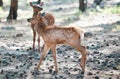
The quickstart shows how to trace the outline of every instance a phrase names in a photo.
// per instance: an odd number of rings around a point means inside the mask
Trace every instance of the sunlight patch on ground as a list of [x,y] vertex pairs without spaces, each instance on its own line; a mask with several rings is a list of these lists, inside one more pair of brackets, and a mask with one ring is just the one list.
[[120,31],[120,25],[115,26],[117,27],[112,28],[112,31]]

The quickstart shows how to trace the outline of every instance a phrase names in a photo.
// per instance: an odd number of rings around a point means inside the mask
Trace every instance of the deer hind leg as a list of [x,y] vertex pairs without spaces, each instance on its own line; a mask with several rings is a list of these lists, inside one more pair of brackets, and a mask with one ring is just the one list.
[[49,48],[46,44],[44,48],[44,49],[39,62],[36,68],[38,70],[44,58],[48,52],[49,50]]
[[85,71],[85,67],[86,59],[86,47],[81,45],[80,44],[80,40],[75,40],[71,42],[69,42],[69,45],[75,48],[79,51],[81,52],[82,56],[81,60],[81,64],[80,65],[83,71]]
[[37,39],[38,43],[38,52],[40,52],[40,36],[38,34],[38,41]]
[[57,73],[58,72],[58,68],[56,54],[57,56],[56,49],[56,45],[53,45],[51,48],[51,49],[53,53],[52,55],[54,60],[55,65],[55,69]]
[[81,61],[81,64],[80,65],[83,71],[85,71],[86,58],[86,47],[84,46],[79,46],[81,47],[77,49],[81,52],[82,56]]

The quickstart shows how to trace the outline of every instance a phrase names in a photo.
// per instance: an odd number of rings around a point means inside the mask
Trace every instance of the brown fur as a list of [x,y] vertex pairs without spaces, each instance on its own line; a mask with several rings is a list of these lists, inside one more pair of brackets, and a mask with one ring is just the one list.
[[[46,22],[46,25],[53,25],[55,21],[55,20],[52,14],[48,13],[46,13],[44,17],[44,21]],[[37,15],[39,11],[42,11],[42,8],[37,6],[35,6],[39,4],[34,5],[36,4],[33,5],[30,1],[30,6],[32,7],[34,12],[33,13],[33,17]],[[31,27],[33,31],[33,47],[32,45],[34,51],[35,48],[35,44],[36,38],[36,31],[34,29],[34,24],[31,23]],[[40,36],[38,36],[38,48],[40,52]]]
[[40,66],[43,60],[43,59],[48,52],[50,48],[51,49],[53,54],[53,58],[55,63],[55,68],[57,72],[58,70],[56,55],[57,54],[56,51],[56,45],[59,44],[66,44],[71,46],[75,48],[79,51],[81,52],[82,56],[81,63],[80,65],[84,72],[85,70],[86,54],[86,47],[81,45],[81,40],[82,36],[80,36],[84,34],[84,33],[81,28],[77,28],[73,26],[71,27],[65,27],[67,28],[63,27],[62,28],[60,27],[56,27],[53,25],[52,24],[52,28],[45,28],[48,27],[44,22],[44,18],[40,15],[42,14],[38,14],[37,16],[32,19],[31,20],[30,22],[36,25],[34,27],[36,31],[40,36],[42,36],[43,39],[45,43],[45,48],[44,46],[43,55],[42,53],[41,58],[38,64],[37,68],[38,70]]

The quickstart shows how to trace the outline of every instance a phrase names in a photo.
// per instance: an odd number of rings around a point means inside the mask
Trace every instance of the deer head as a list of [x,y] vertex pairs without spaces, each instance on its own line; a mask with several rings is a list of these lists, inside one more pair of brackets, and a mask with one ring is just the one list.
[[40,4],[34,4],[31,2],[30,1],[30,6],[33,7],[34,12],[42,11],[43,9]]

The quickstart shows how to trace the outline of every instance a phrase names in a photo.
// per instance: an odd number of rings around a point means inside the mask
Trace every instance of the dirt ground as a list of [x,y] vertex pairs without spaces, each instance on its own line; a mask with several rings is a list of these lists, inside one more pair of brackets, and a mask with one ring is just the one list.
[[[58,25],[66,26],[71,25],[77,26],[83,28],[85,32],[85,37],[82,43],[87,47],[87,57],[86,68],[86,72],[83,74],[80,67],[79,66],[81,58],[81,54],[76,50],[75,49],[65,45],[58,45],[57,48],[57,57],[58,61],[59,71],[57,74],[54,69],[54,64],[52,56],[52,52],[50,51],[44,60],[40,70],[38,71],[34,70],[39,60],[42,53],[37,51],[37,42],[36,45],[36,50],[34,51],[31,49],[32,45],[32,31],[30,25],[31,24],[27,22],[27,18],[31,17],[32,15],[32,8],[30,8],[26,10],[20,8],[18,11],[18,20],[14,21],[7,21],[6,22],[4,18],[1,18],[0,27],[0,79],[120,79],[120,14],[103,13],[99,12],[92,14],[87,12],[83,13],[83,15],[78,16],[76,9],[78,9],[78,5],[77,1],[69,1],[65,3],[59,0],[54,1],[50,0],[48,4],[47,0],[44,7],[44,12],[50,12],[55,16],[56,22],[55,24]],[[41,48],[44,43],[41,37]],[[5,10],[5,14],[9,13],[7,12],[9,11]],[[29,4],[28,7],[30,7]]]

